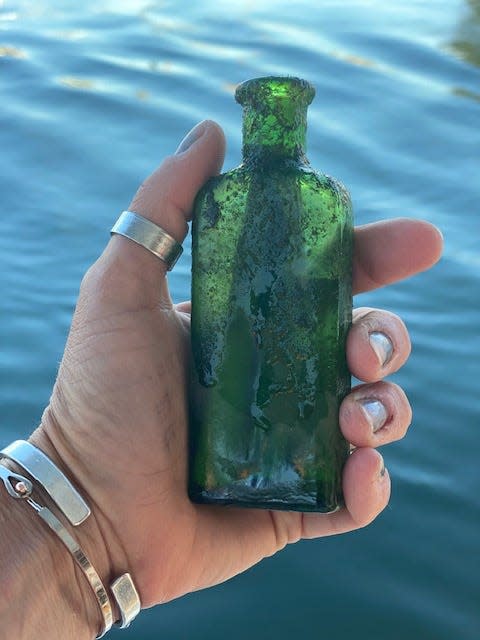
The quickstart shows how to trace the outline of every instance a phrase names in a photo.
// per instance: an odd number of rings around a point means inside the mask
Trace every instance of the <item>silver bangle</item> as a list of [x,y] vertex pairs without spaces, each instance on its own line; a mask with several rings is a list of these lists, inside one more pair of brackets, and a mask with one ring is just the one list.
[[[0,458],[7,458],[22,467],[31,477],[35,479],[53,500],[72,525],[77,526],[86,520],[91,512],[87,504],[63,473],[58,468],[42,451],[27,441],[17,441],[0,451]],[[104,619],[104,629],[97,638],[101,637],[112,627],[113,615],[109,599],[106,590],[97,573],[75,539],[49,509],[32,500],[33,485],[30,480],[9,470],[0,463],[0,476],[10,496],[25,500],[60,539],[70,552],[85,575],[95,594]],[[140,598],[130,573],[124,573],[109,586],[120,613],[121,620],[114,623],[121,628],[126,628],[141,610]]]
[[33,487],[29,480],[12,472],[0,464],[0,476],[11,496],[25,501],[34,509],[37,514],[57,536],[70,553],[88,581],[94,593],[103,618],[103,629],[95,638],[101,638],[111,629],[113,622],[113,612],[107,592],[98,574],[77,541],[67,530],[56,516],[46,507],[33,500],[32,495]]
[[141,610],[141,604],[138,592],[132,579],[129,573],[125,573],[110,584],[110,588],[119,609],[121,617],[120,621],[114,624],[122,629],[128,627],[132,621]]
[[21,467],[41,485],[72,525],[77,526],[86,520],[90,514],[90,508],[76,489],[58,467],[39,449],[27,441],[17,440],[0,451],[0,458],[4,457],[16,463]]

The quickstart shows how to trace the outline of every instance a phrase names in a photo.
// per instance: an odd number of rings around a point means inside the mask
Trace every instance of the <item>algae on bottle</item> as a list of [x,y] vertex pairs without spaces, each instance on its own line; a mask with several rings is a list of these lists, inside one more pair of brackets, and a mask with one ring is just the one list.
[[243,107],[243,162],[238,168],[211,179],[197,196],[192,231],[192,387],[190,407],[190,464],[189,493],[192,501],[274,509],[330,512],[342,505],[342,469],[348,455],[348,446],[339,429],[338,416],[340,403],[351,387],[345,352],[346,338],[351,321],[352,299],[351,283],[353,232],[352,210],[348,192],[339,182],[312,169],[305,155],[307,109],[316,92],[307,81],[289,77],[267,77],[247,81],[237,88],[235,98]]

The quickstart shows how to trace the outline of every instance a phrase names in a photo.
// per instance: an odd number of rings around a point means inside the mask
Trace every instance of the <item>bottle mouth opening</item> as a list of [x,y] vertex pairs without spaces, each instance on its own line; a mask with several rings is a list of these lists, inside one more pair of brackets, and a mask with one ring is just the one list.
[[283,77],[271,76],[266,76],[245,81],[236,87],[235,96],[236,101],[243,106],[273,104],[288,100],[303,106],[308,106],[312,101],[315,94],[315,90],[312,84],[307,81],[300,78],[287,76]]

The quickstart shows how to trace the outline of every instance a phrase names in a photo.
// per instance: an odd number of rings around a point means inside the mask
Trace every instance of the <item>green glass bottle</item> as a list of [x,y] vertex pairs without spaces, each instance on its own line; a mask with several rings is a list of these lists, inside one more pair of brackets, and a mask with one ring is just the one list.
[[314,88],[304,80],[288,77],[268,77],[250,80],[237,87],[235,98],[243,107],[243,162],[238,168],[211,179],[197,196],[192,233],[192,372],[189,493],[192,501],[274,509],[332,512],[342,504],[341,474],[349,449],[339,430],[338,417],[339,405],[351,387],[345,352],[346,335],[351,321],[352,300],[351,283],[353,228],[350,198],[344,187],[332,178],[313,172],[305,155],[307,109],[314,96]]

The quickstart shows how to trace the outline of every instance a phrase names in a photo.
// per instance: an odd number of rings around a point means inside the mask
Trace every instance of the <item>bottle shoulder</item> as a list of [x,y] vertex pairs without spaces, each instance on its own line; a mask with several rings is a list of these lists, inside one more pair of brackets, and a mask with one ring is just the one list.
[[323,191],[329,193],[332,197],[348,205],[351,204],[350,194],[344,184],[339,180],[329,175],[314,170],[305,158],[305,162],[289,161],[274,163],[243,163],[236,167],[213,178],[209,182],[210,189],[214,189],[223,185],[236,182],[243,185],[249,184],[260,176],[269,177],[273,180],[281,180],[283,175],[286,178],[296,177],[306,189],[316,192]]
[[194,227],[205,228],[209,228],[214,227],[221,222],[220,217],[225,217],[226,212],[231,212],[240,211],[245,208],[247,196],[249,191],[250,177],[246,171],[242,167],[239,167],[210,178],[197,195],[194,207]]
[[348,190],[341,181],[329,175],[317,172],[310,168],[302,172],[302,185],[305,191],[309,192],[314,196],[315,194],[336,202],[343,207],[351,209],[352,205],[350,194]]
[[291,193],[294,198],[300,196],[301,207],[308,213],[331,213],[333,220],[352,223],[352,205],[349,192],[341,182],[331,176],[315,171],[308,163],[284,162],[285,163],[242,164],[235,168],[211,178],[198,194],[195,209],[207,226],[215,224],[221,212],[229,211],[233,214],[238,213],[246,207],[248,199],[252,200],[252,195],[258,192],[266,194],[266,199],[275,197],[274,194]]
[[204,186],[200,192],[211,192],[225,185],[229,185],[235,182],[243,183],[249,179],[249,172],[244,165],[239,165],[239,166],[211,177]]

